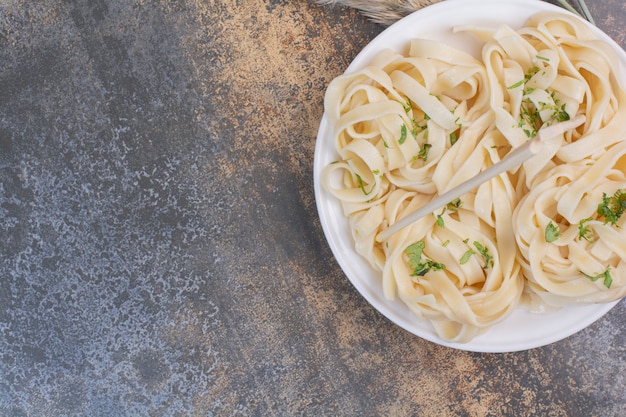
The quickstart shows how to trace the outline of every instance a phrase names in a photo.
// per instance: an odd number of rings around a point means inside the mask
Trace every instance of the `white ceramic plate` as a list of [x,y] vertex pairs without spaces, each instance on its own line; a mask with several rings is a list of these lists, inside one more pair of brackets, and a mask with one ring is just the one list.
[[[465,344],[449,343],[440,339],[427,322],[421,321],[412,315],[401,301],[389,301],[383,296],[380,276],[355,250],[347,219],[342,213],[340,205],[336,199],[322,189],[319,181],[321,170],[328,164],[337,159],[332,143],[330,126],[323,115],[317,138],[314,163],[315,196],[322,226],[329,245],[340,266],[352,283],[367,301],[390,320],[411,333],[438,344],[463,350],[481,352],[510,352],[530,349],[546,345],[565,338],[589,326],[615,306],[617,302],[595,305],[570,307],[550,314],[534,314],[520,308],[504,321],[492,327],[488,331]],[[377,53],[386,48],[391,48],[403,53],[410,39],[419,37],[440,40],[471,53],[479,59],[480,43],[468,35],[452,34],[451,29],[455,25],[472,24],[495,26],[504,22],[514,28],[521,27],[530,16],[541,11],[566,12],[559,7],[537,0],[447,0],[424,8],[408,16],[386,29],[361,51],[345,72],[351,72],[366,65]],[[626,53],[613,41],[594,26],[589,25],[599,37],[615,47],[623,63],[626,67]]]

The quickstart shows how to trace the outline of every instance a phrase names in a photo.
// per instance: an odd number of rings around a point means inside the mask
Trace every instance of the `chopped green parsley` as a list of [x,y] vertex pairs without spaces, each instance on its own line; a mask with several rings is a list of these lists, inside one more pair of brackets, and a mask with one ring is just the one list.
[[403,105],[404,109],[407,114],[411,111],[413,106],[412,103],[411,99],[407,96],[405,96],[407,102],[401,103]]
[[593,238],[593,233],[589,226],[588,226],[584,224],[592,220],[592,218],[590,217],[580,221],[579,224],[578,228],[579,232],[578,239],[584,239],[590,242]]
[[453,212],[457,212],[459,208],[460,208],[462,204],[462,200],[459,198],[457,198],[453,200],[446,205],[446,209]]
[[437,215],[437,225],[442,228],[446,225],[442,216],[447,211],[454,212],[452,213],[458,212],[458,210],[462,204],[462,202],[460,198],[456,198],[450,202],[444,207],[439,215]]
[[535,66],[534,66],[530,68],[529,68],[528,72],[525,75],[523,79],[507,87],[507,89],[514,89],[519,87],[523,85],[529,81],[535,74],[539,72],[539,68]]
[[[524,88],[523,93],[524,97],[521,104],[520,111],[520,119],[518,125],[529,138],[534,138],[537,134],[539,129],[543,123],[540,113],[551,110],[550,119],[559,122],[570,120],[570,116],[565,109],[566,104],[560,102],[554,91],[550,92],[552,103],[540,102],[535,105],[527,96],[533,92],[534,88]],[[514,89],[523,86],[536,74],[541,70],[537,66],[529,68],[523,79],[507,87],[507,89]],[[544,61],[549,61],[549,59],[538,55],[537,59]],[[546,123],[550,123],[548,120]]]
[[604,272],[600,273],[596,275],[589,275],[581,271],[580,270],[581,274],[590,280],[594,282],[600,279],[603,279],[603,283],[606,288],[610,288],[612,284],[613,280],[610,273],[610,266],[607,266]]
[[468,262],[471,257],[471,256],[475,254],[475,251],[471,249],[468,249],[460,259],[459,262],[462,265]]
[[561,234],[558,227],[551,221],[550,221],[545,230],[545,240],[547,243],[551,243],[557,240],[561,235]]
[[427,273],[432,270],[436,271],[446,269],[445,265],[426,258],[422,259],[423,250],[425,249],[425,244],[423,241],[419,241],[412,244],[405,249],[405,253],[409,258],[409,266],[413,271],[411,276],[423,276]]
[[400,145],[404,143],[406,141],[407,135],[407,127],[404,123],[401,127],[401,135],[398,141],[398,142]]
[[365,195],[369,195],[373,190],[374,189],[374,185],[372,185],[372,187],[368,192],[365,188],[365,186],[361,176],[360,175],[355,173],[356,179],[357,177],[357,182],[359,187]]
[[620,190],[622,189],[616,191],[614,195],[610,197],[605,193],[603,192],[602,201],[597,208],[597,213],[600,217],[604,217],[604,222],[605,224],[609,223],[615,225],[626,209],[626,190]]
[[457,141],[458,140],[456,131],[450,133],[450,141],[451,145],[454,145]]
[[424,143],[426,144],[423,144],[417,156],[425,161],[427,160],[429,152],[432,147],[432,144]]
[[442,228],[445,227],[445,224],[444,220],[442,216],[443,212],[442,213],[442,214],[437,215],[437,219],[436,222],[438,226]]
[[488,249],[479,242],[478,241],[474,241],[473,243],[475,247],[482,256],[484,260],[483,270],[493,266],[494,262],[493,258],[489,253]]

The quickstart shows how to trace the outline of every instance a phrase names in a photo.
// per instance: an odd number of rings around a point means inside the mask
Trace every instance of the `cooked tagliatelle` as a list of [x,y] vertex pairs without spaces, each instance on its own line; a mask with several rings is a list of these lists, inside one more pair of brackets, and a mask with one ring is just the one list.
[[[626,296],[626,190],[626,97],[618,69],[619,59],[580,20],[563,14],[543,13],[533,16],[522,29],[455,27],[460,36],[475,36],[483,41],[481,60],[436,40],[412,39],[406,54],[388,50],[379,54],[366,68],[334,79],[326,90],[325,108],[338,158],[322,172],[321,185],[342,202],[344,214],[348,217],[357,252],[382,274],[382,290],[388,299],[400,298],[416,316],[430,321],[441,339],[465,343],[523,304],[539,312],[577,303],[608,302]],[[542,152],[512,172],[502,174],[379,243],[378,233],[435,197],[501,160],[510,150],[537,136],[546,138]],[[574,118],[581,123],[570,127]]]

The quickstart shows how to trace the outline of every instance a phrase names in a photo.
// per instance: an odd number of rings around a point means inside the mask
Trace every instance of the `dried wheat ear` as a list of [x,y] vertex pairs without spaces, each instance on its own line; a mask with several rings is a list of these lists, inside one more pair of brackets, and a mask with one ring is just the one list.
[[[365,15],[375,22],[387,26],[415,11],[432,4],[437,3],[444,0],[311,0],[315,3],[322,5],[331,5],[349,7],[358,9]],[[572,5],[566,0],[556,0],[561,6],[570,11],[581,16],[593,24],[595,23],[591,14],[584,0],[576,0],[576,7]]]
[[389,25],[415,11],[429,5],[442,1],[444,0],[312,0],[317,4],[349,7],[354,8],[359,10],[373,21],[383,25]]

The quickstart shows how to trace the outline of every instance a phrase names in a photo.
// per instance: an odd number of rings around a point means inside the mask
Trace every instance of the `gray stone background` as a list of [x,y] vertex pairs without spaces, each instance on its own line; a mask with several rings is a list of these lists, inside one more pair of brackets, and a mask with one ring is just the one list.
[[[312,160],[325,87],[382,28],[352,10],[315,6],[305,0],[31,0],[0,1],[0,416],[290,416],[294,415],[553,416],[626,416],[624,301],[591,327],[563,341],[531,351],[506,354],[482,354],[457,351],[426,342],[398,328],[378,313],[357,293],[334,261],[319,225],[313,194]],[[626,7],[622,1],[587,0],[599,26],[622,45],[626,45]]]

